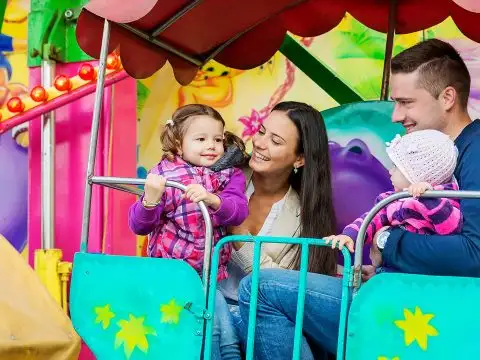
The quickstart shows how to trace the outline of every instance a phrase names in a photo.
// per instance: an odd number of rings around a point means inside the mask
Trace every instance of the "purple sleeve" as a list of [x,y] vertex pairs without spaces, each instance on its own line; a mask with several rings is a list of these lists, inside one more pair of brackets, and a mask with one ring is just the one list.
[[[381,228],[390,224],[387,215],[387,208],[384,207],[377,213],[367,227],[365,239],[365,244],[370,244],[376,232]],[[361,226],[368,212],[357,219],[351,224],[345,227],[342,234],[348,236],[355,241],[358,235]],[[381,194],[376,198],[375,203],[376,204],[386,198],[392,194],[392,192],[387,192]]]
[[242,171],[238,169],[235,169],[230,181],[223,191],[217,194],[221,201],[219,209],[211,213],[212,217],[215,217],[214,221],[222,226],[238,226],[245,220],[248,215],[248,202],[245,194],[246,184],[246,179]]
[[130,228],[135,234],[140,235],[148,235],[154,230],[158,223],[161,215],[163,211],[163,203],[159,204],[157,207],[150,209],[145,208],[142,204],[143,195],[139,200],[134,203],[129,209],[128,222]]

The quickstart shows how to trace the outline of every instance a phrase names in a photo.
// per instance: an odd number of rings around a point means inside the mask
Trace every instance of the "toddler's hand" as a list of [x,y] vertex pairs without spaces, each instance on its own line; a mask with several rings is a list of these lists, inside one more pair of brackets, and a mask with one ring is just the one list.
[[147,175],[144,191],[144,197],[146,201],[153,204],[159,202],[165,190],[166,179],[160,175],[151,173]]
[[349,251],[353,253],[354,251],[354,241],[349,236],[343,235],[332,235],[324,238],[326,244],[332,244],[331,248],[335,248],[335,247],[338,242],[338,246],[339,250],[342,250],[345,245]]
[[193,202],[197,203],[201,201],[204,201],[206,205],[216,209],[214,210],[218,209],[220,205],[220,201],[219,197],[215,195],[208,192],[202,185],[196,184],[191,184],[186,187],[185,195],[183,196]]
[[409,186],[407,190],[411,196],[412,195],[414,197],[418,197],[422,195],[425,191],[433,189],[431,185],[429,183],[425,182],[421,182],[419,183],[413,184]]
[[201,185],[197,184],[191,184],[186,187],[186,190],[184,194],[184,197],[194,202],[198,203],[198,202],[206,200],[209,194],[207,190]]

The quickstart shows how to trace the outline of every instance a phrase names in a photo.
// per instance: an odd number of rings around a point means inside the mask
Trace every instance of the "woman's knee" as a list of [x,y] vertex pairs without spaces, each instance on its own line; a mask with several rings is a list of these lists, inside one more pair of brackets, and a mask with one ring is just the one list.
[[251,274],[249,274],[241,280],[239,285],[238,292],[238,299],[239,303],[248,303],[250,298],[251,288],[252,278]]

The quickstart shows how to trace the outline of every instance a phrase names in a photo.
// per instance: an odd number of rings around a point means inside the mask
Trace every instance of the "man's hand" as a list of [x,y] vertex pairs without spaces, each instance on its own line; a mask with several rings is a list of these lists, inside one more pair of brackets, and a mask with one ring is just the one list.
[[370,265],[363,265],[362,268],[362,281],[365,282],[367,281],[376,274],[376,269],[374,266]]
[[375,267],[378,267],[382,265],[383,261],[382,253],[380,251],[377,245],[377,239],[382,233],[390,228],[389,226],[384,226],[377,231],[374,236],[371,247],[369,256],[372,263]]
[[376,241],[373,241],[370,251],[370,252],[369,256],[373,266],[375,267],[379,267],[381,266],[383,261],[382,254],[378,248]]

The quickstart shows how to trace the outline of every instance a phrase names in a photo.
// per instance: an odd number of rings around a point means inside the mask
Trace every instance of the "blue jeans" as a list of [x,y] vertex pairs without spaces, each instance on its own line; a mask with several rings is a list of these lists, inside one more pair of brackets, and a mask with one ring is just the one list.
[[[261,270],[258,297],[256,330],[255,334],[254,351],[256,360],[288,360],[292,359],[298,290],[299,272],[289,270],[267,269]],[[327,357],[329,353],[336,354],[340,314],[341,292],[341,283],[342,279],[318,274],[308,273],[305,303],[301,359],[305,360],[322,359]],[[251,275],[242,280],[239,290],[239,303],[242,320],[240,324],[243,337],[247,334],[249,310],[251,291]]]
[[212,337],[212,360],[241,360],[240,342],[229,307],[222,293],[217,289],[215,302],[214,325]]

